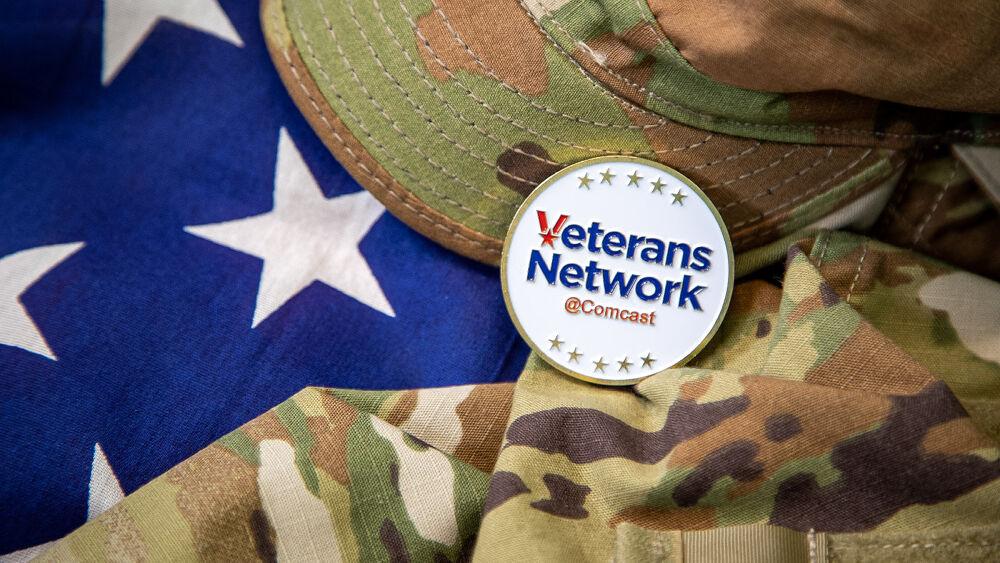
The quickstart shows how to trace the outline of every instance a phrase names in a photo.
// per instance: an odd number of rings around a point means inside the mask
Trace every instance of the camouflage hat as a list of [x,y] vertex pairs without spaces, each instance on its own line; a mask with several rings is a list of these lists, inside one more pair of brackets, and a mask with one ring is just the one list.
[[[487,263],[498,263],[504,235],[519,204],[539,182],[570,163],[601,155],[628,155],[656,160],[681,171],[708,193],[726,221],[737,253],[797,232],[857,200],[868,197],[851,209],[862,211],[887,197],[912,146],[945,140],[980,141],[1000,138],[996,124],[967,114],[923,110],[852,94],[824,91],[777,93],[746,89],[714,79],[693,67],[663,29],[663,8],[651,1],[545,0],[399,0],[263,0],[261,16],[271,55],[292,97],[327,146],[361,184],[411,227],[453,250]],[[826,82],[805,85],[826,88]]]

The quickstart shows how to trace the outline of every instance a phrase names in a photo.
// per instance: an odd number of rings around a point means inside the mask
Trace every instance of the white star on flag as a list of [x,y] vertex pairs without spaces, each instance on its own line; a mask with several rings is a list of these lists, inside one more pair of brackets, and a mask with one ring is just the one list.
[[102,69],[102,85],[109,85],[162,18],[218,37],[239,47],[243,47],[243,41],[216,0],[105,0],[104,15]]
[[[99,443],[95,443],[88,490],[88,512],[87,521],[93,520],[125,498],[125,496],[115,472],[109,463],[105,453]],[[0,563],[27,563],[57,544],[59,539],[30,547],[0,556]]]
[[251,327],[256,327],[271,314],[314,281],[319,281],[340,291],[366,305],[391,317],[396,315],[358,246],[384,211],[384,207],[366,191],[326,199],[287,131],[281,128],[276,166],[273,210],[267,213],[219,223],[184,227],[186,232],[264,260]]
[[43,276],[64,260],[84,246],[83,242],[76,242],[31,248],[0,258],[0,344],[12,345],[43,356],[53,360],[57,359],[37,326],[20,300],[21,296]]

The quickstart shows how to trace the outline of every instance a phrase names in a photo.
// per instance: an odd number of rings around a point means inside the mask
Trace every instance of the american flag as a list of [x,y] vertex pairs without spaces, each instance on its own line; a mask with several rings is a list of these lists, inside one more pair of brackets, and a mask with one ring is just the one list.
[[456,256],[407,229],[349,177],[320,143],[287,96],[265,50],[255,2],[243,0],[6,0],[0,8],[0,381],[0,428],[5,439],[0,452],[0,554],[25,550],[58,539],[173,465],[307,385],[393,389],[512,380],[528,354],[506,315],[496,270]]

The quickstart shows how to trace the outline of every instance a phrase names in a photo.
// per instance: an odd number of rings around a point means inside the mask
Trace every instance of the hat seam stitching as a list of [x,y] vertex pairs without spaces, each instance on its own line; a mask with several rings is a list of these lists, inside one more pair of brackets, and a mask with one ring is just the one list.
[[[509,122],[507,118],[500,115],[498,111],[483,100],[479,99],[453,72],[447,64],[442,60],[416,25],[409,11],[402,2],[400,6],[405,13],[412,32],[419,37],[428,51],[443,70],[469,94],[497,116]],[[448,27],[453,37],[463,48],[469,56],[476,60],[480,67],[498,81],[503,81],[489,68],[480,59],[467,45],[450,23],[449,19],[446,14],[442,13],[435,0],[431,0],[435,9]],[[708,190],[729,185],[757,174],[776,165],[796,151],[801,149],[803,145],[795,145],[795,147],[774,161],[749,173],[743,174],[741,176],[714,184],[704,189]],[[756,151],[761,145],[760,141],[754,139],[754,144],[740,152],[692,166],[677,167],[682,171],[703,169],[721,162],[731,160]],[[387,30],[393,38],[396,45],[402,48],[395,33],[388,26],[384,19],[384,15],[381,11],[381,5],[377,3],[377,0],[373,0]],[[432,87],[440,101],[450,108],[453,114],[462,115],[450,103],[437,93],[436,88]],[[426,75],[421,72],[417,64],[407,54],[407,59],[413,68],[421,76],[423,81],[427,83]],[[805,168],[782,180],[781,185],[802,174]],[[764,192],[755,192],[749,199],[765,196]],[[624,154],[611,151],[602,151],[598,150],[603,154],[607,155]],[[537,186],[537,182],[524,180],[529,186]],[[539,134],[527,128],[521,128],[532,134]],[[570,144],[553,138],[553,140],[561,144]],[[562,165],[562,163],[549,160],[548,163]],[[692,148],[703,143],[697,143],[686,148]],[[503,142],[498,143],[508,149],[514,148],[507,147]],[[819,163],[814,163],[806,169],[814,167]],[[675,148],[673,152],[680,152]],[[832,155],[828,152],[827,158]],[[772,190],[778,186],[767,189]]]
[[713,184],[704,188],[704,191],[712,190],[728,186],[756,175],[762,172],[778,165],[802,148],[802,145],[795,145],[793,148],[770,162],[756,169],[733,178]]
[[[905,139],[922,139],[936,138],[950,134],[975,137],[975,131],[954,129],[938,134],[903,134],[872,130],[839,128],[834,126],[817,124],[810,125],[768,124],[745,122],[725,117],[703,113],[673,101],[668,100],[620,75],[612,70],[594,56],[590,48],[583,50],[592,61],[614,77],[667,105],[688,113],[696,117],[742,126],[771,129],[778,131],[800,131],[811,132],[821,130],[843,133],[858,134]],[[559,30],[575,44],[581,43],[586,44],[568,32],[561,23],[543,3],[538,0],[534,0]],[[528,12],[535,24],[557,48],[567,56],[574,59],[562,46],[558,44],[524,4],[524,0],[518,0],[524,10]],[[604,86],[612,95],[630,104],[635,103]],[[989,138],[1000,136],[1000,131],[983,133],[982,138]],[[588,74],[592,81],[600,80]]]
[[[775,213],[814,193],[824,188],[837,178],[855,167],[873,153],[875,149],[868,149],[858,158],[830,176],[816,186],[799,194],[784,202],[780,205],[766,211],[754,219],[747,220],[734,224],[732,228],[735,229],[757,221]],[[775,186],[771,189],[776,189],[781,186]],[[763,197],[763,195],[759,195],[755,197]]]
[[[458,85],[481,106],[506,123],[530,135],[540,137],[566,147],[590,152],[604,156],[615,154],[634,156],[646,156],[680,152],[698,147],[709,142],[715,135],[712,131],[700,130],[709,133],[705,139],[690,145],[659,150],[655,149],[647,151],[608,151],[604,149],[576,144],[568,141],[561,140],[536,130],[514,118],[505,116],[496,108],[473,92],[440,57],[429,41],[419,29],[405,5],[401,3],[400,7],[406,12],[407,19],[412,31],[421,41],[424,47],[454,83]],[[508,84],[489,67],[481,59],[465,42],[451,24],[450,20],[437,4],[436,0],[431,0],[435,11],[441,17],[456,43],[460,45],[479,67],[500,86],[513,93],[533,107],[549,113],[568,118],[575,117],[570,115],[556,112],[535,102]],[[676,123],[661,117],[660,123],[651,127],[641,126],[643,130]],[[563,163],[541,158],[536,155],[522,153],[535,159],[551,164],[562,165]],[[609,124],[612,128],[627,129],[636,129],[640,126],[623,126],[615,124]],[[456,115],[462,115],[450,103],[438,96]],[[581,118],[574,121],[600,126],[595,122]],[[418,71],[418,65],[407,56],[410,64]],[[396,36],[387,25],[391,35]],[[503,141],[497,141],[503,147]],[[462,116],[462,121],[469,121]],[[515,147],[504,147],[511,149]]]
[[[785,226],[780,225],[758,232],[738,240],[742,244],[750,244],[780,233]],[[761,215],[730,227],[731,230],[747,225],[751,225],[777,212],[778,207]],[[886,177],[890,177],[906,164],[905,159],[894,166],[884,177],[879,177],[880,180]],[[849,168],[845,168],[823,182],[828,183],[838,176],[843,174]],[[861,187],[873,183],[869,181],[859,185],[850,192],[854,193]],[[856,161],[850,168],[855,166],[860,162]],[[849,193],[844,199],[850,198]]]
[[946,181],[938,192],[928,212],[919,225],[917,229],[910,247],[912,248],[921,241],[925,229],[928,225],[931,219],[935,214],[946,193],[952,185],[957,175],[959,167],[959,162],[957,158],[953,158],[953,164],[951,173]]
[[[485,164],[488,169],[495,169],[501,174],[517,181],[524,182],[531,182],[529,180],[497,167],[486,158],[476,153],[472,149],[453,139],[412,99],[406,90],[388,70],[375,50],[370,39],[357,19],[357,15],[352,3],[346,3],[351,13],[351,17],[356,29],[364,39],[366,46],[376,61],[382,73],[396,88],[404,97],[412,108],[422,116],[427,124],[443,137],[455,145],[463,152]],[[495,201],[513,208],[516,204],[504,201],[482,190],[483,195]],[[449,176],[475,191],[480,189],[473,186],[466,181],[452,174]],[[317,1],[328,27],[328,31],[333,34],[329,20],[321,3]],[[419,153],[433,163],[433,160],[415,145]],[[398,131],[405,139],[411,140],[404,132]],[[380,5],[377,5],[377,10],[381,16]],[[407,53],[408,62],[414,63]],[[443,167],[438,166],[439,170],[444,171]],[[342,58],[346,64],[346,58]],[[445,172],[447,176],[450,172]]]
[[[313,49],[311,40],[302,23],[301,17],[297,17],[297,23],[310,55],[319,70],[328,82],[330,87],[347,112],[366,136],[405,174],[422,187],[426,188],[430,193],[457,208],[492,225],[502,227],[504,223],[480,213],[466,206],[460,202],[436,190],[432,186],[423,184],[415,174],[396,158],[386,146],[376,139],[339,93],[334,82],[324,68]],[[367,98],[404,140],[412,144],[413,140],[400,130],[397,125],[376,102],[367,89],[363,85],[351,66],[347,65],[355,82],[363,89]],[[486,196],[485,192],[465,183],[473,192]],[[516,204],[500,201],[510,209],[516,208]],[[431,163],[448,176],[450,174],[439,165]],[[335,41],[338,50],[344,58],[338,42]],[[328,26],[330,21],[324,17]]]
[[293,61],[288,56],[287,51],[283,51],[283,55],[295,79],[312,106],[314,111],[344,148],[355,160],[355,164],[366,173],[369,178],[384,188],[386,192],[396,198],[403,206],[412,211],[431,225],[446,231],[451,236],[483,249],[485,253],[492,255],[500,255],[499,250],[485,242],[473,239],[462,234],[448,225],[429,216],[424,212],[407,201],[399,194],[393,186],[387,184],[372,171],[356,154],[346,141],[329,121],[309,92]]
[[913,185],[917,167],[921,163],[924,152],[923,148],[918,148],[911,161],[911,166],[906,175],[896,190],[896,194],[885,210],[884,214],[890,214],[913,226],[913,221],[903,215],[899,208],[905,200]]
[[[545,112],[578,122],[601,127],[636,130],[644,130],[659,127],[674,121],[642,107],[635,108],[658,120],[656,124],[644,125],[636,125],[632,124],[623,126],[618,124],[597,122],[555,110],[536,102],[528,97],[519,90],[511,86],[498,77],[493,70],[488,67],[467,47],[463,40],[459,42],[475,62],[504,88],[521,98],[530,105]],[[615,101],[619,101],[618,96],[600,84],[590,81],[598,93]],[[433,9],[445,20],[453,36],[457,38],[457,34],[452,27],[449,20],[444,14],[436,0],[432,0]],[[407,14],[407,18],[413,30],[418,29],[408,9],[407,10],[401,1],[401,6]],[[583,70],[576,61],[570,58],[577,68],[589,79]],[[421,33],[421,38],[426,44],[428,43]],[[528,17],[534,22],[529,10]]]
[[[827,150],[825,155],[813,161],[799,170],[780,180],[775,184],[765,189],[736,201],[728,203],[720,208],[721,211],[752,200],[757,199],[766,195],[773,195],[775,190],[800,177],[808,173],[812,170],[818,167],[830,159],[833,155],[833,149],[832,147]],[[862,155],[862,160],[870,151]]]
[[[332,88],[336,89],[332,82],[331,78],[324,68],[322,63],[315,54],[309,34],[305,29],[300,18],[298,18],[299,30],[305,40],[311,56],[320,71],[331,84]],[[382,115],[391,125],[396,125],[390,116],[387,115],[384,108],[374,100],[366,86],[364,86],[352,68],[351,69],[352,77],[355,83],[362,88],[365,94]],[[433,188],[429,188],[431,192],[452,204],[458,206],[462,209],[472,214],[485,220],[492,225],[502,226],[503,222],[494,220],[486,217],[465,207],[459,202],[445,196],[441,196]],[[344,103],[347,110],[369,138],[373,140],[384,152],[389,153],[386,147],[377,141],[362,123],[362,120]],[[330,21],[328,16],[323,8],[321,3],[317,0],[316,4],[320,9],[323,14],[324,20],[330,33],[332,38],[336,41],[335,32]],[[779,186],[785,184],[796,177],[802,175],[807,170],[819,164],[815,163],[802,170],[798,171],[787,178],[783,179]],[[733,205],[768,195],[762,191],[754,194],[747,199],[732,203],[723,208],[733,207]],[[360,23],[355,20],[355,26],[359,28],[359,31],[364,39],[366,44],[370,50],[372,49],[371,42],[367,35],[360,28]],[[410,172],[395,158],[390,156],[394,163],[406,172],[408,176],[415,179],[414,174]],[[399,87],[398,83],[392,78],[383,65],[380,64],[380,70],[384,76]],[[416,29],[411,15],[407,9],[401,4],[407,15],[407,19],[415,33],[420,33]],[[392,128],[410,143],[412,140],[407,134],[399,129],[397,125]],[[337,47],[338,51],[341,55],[342,61],[345,65],[350,68],[349,62],[338,44]],[[483,193],[481,189],[476,188],[467,182],[461,182],[476,193]],[[531,186],[537,186],[539,183],[526,179],[515,177]],[[470,153],[464,146],[453,142],[459,150],[468,154]],[[480,158],[477,159],[487,165],[488,169],[493,170],[499,168],[492,165]],[[411,66],[419,73],[419,69],[414,62],[410,59]],[[433,50],[426,43],[426,39],[421,35],[422,40],[424,40],[426,46],[429,50]],[[723,158],[723,160],[727,159],[740,153],[736,153]],[[741,153],[748,153],[753,151],[744,149]],[[759,172],[760,170],[748,175],[744,175],[744,178]],[[772,191],[778,186],[774,186],[767,189]],[[709,163],[703,163],[699,166],[711,164]],[[435,52],[435,60],[439,60]],[[338,94],[337,98],[344,102]],[[443,168],[439,165],[436,165],[439,169]],[[423,156],[423,151],[418,150]],[[447,105],[447,101],[441,100]],[[512,203],[510,207],[515,207]],[[376,55],[376,58],[381,62]],[[556,164],[563,164],[561,163],[553,163]],[[471,156],[478,157],[478,155]],[[722,185],[729,185],[724,183]],[[681,170],[687,169],[686,167]],[[445,171],[446,175],[449,174]],[[443,62],[439,62],[441,65]],[[791,151],[787,154],[795,151]]]

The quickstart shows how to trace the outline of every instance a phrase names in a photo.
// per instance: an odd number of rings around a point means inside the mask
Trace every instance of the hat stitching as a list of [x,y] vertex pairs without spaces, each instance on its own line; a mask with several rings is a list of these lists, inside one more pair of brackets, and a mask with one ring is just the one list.
[[[788,230],[788,224],[782,225],[780,224],[767,229],[762,229],[745,237],[734,237],[734,240],[744,245],[755,243],[759,240],[768,238],[774,235],[779,235]],[[852,198],[857,194],[865,190],[861,189],[872,184],[868,181],[854,187],[842,200],[848,200]],[[906,164],[906,160],[901,160],[898,164],[894,165],[890,171],[883,177],[887,178],[890,177]],[[767,212],[763,215],[749,220],[750,223],[761,222],[765,216],[773,215],[773,212]],[[739,226],[743,227],[745,223],[740,223]]]
[[[740,200],[728,203],[721,207],[719,211],[727,209],[739,204],[768,195],[772,195],[774,191],[792,181],[816,168],[831,158],[834,152],[832,147],[827,149],[825,155],[815,160],[799,170],[791,174],[774,185],[760,192],[748,196]],[[872,151],[869,150],[862,158]]]
[[[778,234],[787,229],[787,225],[778,225],[769,229],[761,230],[746,237],[738,239],[741,244],[749,244],[772,236]],[[732,229],[743,226],[749,223],[759,222],[766,217],[774,214],[780,208],[776,208],[759,216],[744,222],[736,224]],[[871,181],[860,184],[853,189],[843,199],[850,199],[860,192],[862,188],[871,184]],[[898,164],[894,165],[892,169],[883,177],[879,180],[890,177],[906,164],[906,160],[901,160]],[[827,183],[847,170],[842,170],[826,181]]]
[[[577,122],[604,128],[643,130],[659,127],[672,121],[660,115],[640,107],[636,107],[658,121],[654,124],[640,125],[631,124],[625,125],[592,121],[582,117],[564,113],[538,103],[501,79],[487,66],[480,59],[459,36],[450,24],[450,20],[435,0],[431,0],[434,9],[442,18],[458,42],[476,63],[505,89],[513,93],[535,108],[550,114]],[[419,31],[403,1],[399,5],[406,13],[411,27],[421,38],[429,49],[429,44],[424,36]],[[599,84],[594,84],[600,94],[618,101],[617,96]]]
[[[473,243],[479,246],[487,246],[481,242],[470,239],[445,227],[438,222],[428,217],[414,208],[406,202],[403,202],[406,207],[416,212],[423,218],[433,224],[441,227],[445,230],[457,237]],[[322,67],[322,65],[316,56],[315,52],[313,49],[309,40],[308,34],[305,30],[300,17],[299,22],[299,28],[309,48],[311,55],[325,77],[329,80],[330,77],[325,72]],[[794,178],[804,173],[803,171],[799,171],[798,173],[794,174],[781,183],[765,191],[749,197],[744,199],[739,202],[735,202],[728,205],[725,207],[730,207],[738,203],[765,196],[773,192],[773,190]],[[315,99],[314,101],[311,96],[306,89],[306,94],[314,108],[320,115],[326,125],[345,146],[349,153],[351,153],[354,157],[353,151],[346,144],[340,136],[322,114],[322,113],[316,106]],[[784,207],[786,207],[795,201],[804,197],[805,193],[792,200],[769,211],[761,215],[757,218],[753,220],[749,221],[745,221],[733,226],[732,229],[737,227],[753,221],[758,220],[771,214]],[[852,168],[866,156],[872,151],[868,151],[867,153],[857,160],[849,165],[839,172],[835,174],[829,179],[820,186],[825,185],[829,183],[833,179],[844,173],[848,169]],[[387,186],[369,170],[362,164],[364,163],[359,162],[359,166],[360,164],[370,176],[374,179],[396,197],[399,198],[399,195],[393,190]],[[370,101],[375,101],[371,98],[370,94],[364,86],[360,84],[360,79],[354,74],[352,69],[353,77],[365,91],[369,97]],[[821,161],[826,159],[820,159],[820,160],[803,170],[807,170],[817,165]],[[746,150],[742,152],[744,153],[753,151],[751,149],[755,149],[759,146],[759,142],[750,149]],[[336,97],[346,106],[346,102],[342,97],[335,93]],[[348,108],[348,110],[355,119],[360,125],[360,121],[354,113]],[[295,72],[296,78],[300,83],[304,91],[305,89],[301,82],[301,78],[299,77],[297,72]],[[373,139],[372,139],[382,150],[386,150],[386,148]],[[395,130],[406,138],[405,134],[400,131],[398,127],[394,127]],[[286,53],[286,60],[294,70],[294,66],[288,58]],[[371,133],[365,129],[362,124],[362,128],[371,139]],[[383,108],[382,112],[383,116],[391,121],[391,119],[385,113]],[[328,29],[332,32],[332,27],[329,21],[327,20]],[[831,148],[828,152],[827,158],[833,153]],[[806,193],[811,193],[817,190],[813,189]],[[383,66],[383,73],[387,73]],[[413,24],[412,18],[410,21],[412,27]],[[497,251],[490,249],[494,254]],[[344,55],[341,49],[342,58]],[[367,42],[367,36],[365,36],[366,40]],[[411,63],[412,65],[412,59],[410,59]],[[347,63],[346,59],[344,62]]]
[[[584,51],[592,61],[614,77],[665,104],[687,113],[693,116],[736,125],[770,129],[778,131],[802,131],[811,132],[817,130],[868,135],[906,139],[938,138],[946,134],[975,137],[975,131],[955,129],[938,134],[904,134],[862,129],[850,129],[818,124],[810,125],[775,124],[762,124],[745,122],[726,117],[716,116],[698,111],[673,101],[668,100],[620,75],[608,67],[593,55],[592,48]],[[524,4],[525,0],[517,0],[550,42],[567,57],[573,58],[547,31]],[[532,0],[540,7],[558,29],[564,33],[575,45],[579,40],[564,28],[561,23],[540,0]],[[983,139],[1000,136],[1000,131],[982,134]],[[635,104],[611,90],[612,95],[631,104]],[[588,73],[592,81],[598,80]],[[587,71],[577,65],[583,72]]]
[[926,215],[919,224],[911,244],[911,248],[920,242],[925,229],[936,212],[946,193],[953,184],[959,168],[959,162],[957,158],[953,158],[953,163],[952,170],[947,180],[938,192],[929,210]]
[[[443,70],[469,94],[498,117],[507,121],[497,110],[484,101],[479,99],[451,70],[445,62],[441,59],[416,25],[405,5],[401,3],[401,7],[406,14],[412,30],[422,41],[425,47]],[[468,55],[476,60],[477,64],[497,80],[501,80],[468,46],[453,27],[447,15],[437,6],[436,1],[432,0],[436,10],[449,29],[453,37],[465,50]],[[755,151],[761,146],[760,141],[755,140],[753,145],[739,152],[708,162],[693,166],[677,167],[682,170],[700,170],[725,161],[730,161]],[[706,190],[728,185],[761,172],[776,165],[796,151],[803,147],[797,144],[793,149],[778,159],[754,171],[744,174],[739,177],[709,186]],[[402,49],[397,37],[385,21],[379,6],[379,11],[390,35],[392,35],[397,45]],[[565,145],[569,144],[525,128],[521,128],[532,134],[545,137]],[[706,137],[705,141],[687,147],[673,148],[668,152],[674,152],[698,146],[708,140]],[[407,58],[417,71],[423,73],[407,54]],[[446,100],[438,96],[442,103],[451,106]],[[605,151],[599,151],[604,154],[624,154]],[[644,151],[630,154],[649,154]],[[537,185],[537,182],[526,182],[530,185]],[[552,161],[545,159],[548,163],[561,164]],[[460,114],[456,109],[452,108],[453,113]],[[593,150],[589,147],[571,146]],[[666,151],[653,151],[657,153]]]
[[[508,124],[533,136],[542,138],[563,146],[604,155],[616,154],[623,155],[655,155],[679,152],[699,147],[711,140],[715,134],[711,132],[703,139],[690,145],[649,151],[611,151],[589,146],[579,145],[552,137],[512,118],[506,116],[472,91],[440,57],[417,26],[405,5],[401,3],[400,7],[405,13],[411,29],[438,64],[455,84],[462,88],[467,94],[483,107]],[[451,24],[450,20],[437,4],[435,0],[431,0],[435,10],[439,14],[455,40],[480,67],[503,88],[514,93],[531,106],[544,111],[549,109],[538,104],[515,88],[507,84],[472,51]],[[658,124],[651,127],[642,126],[643,130],[674,123],[660,117]],[[532,158],[551,164],[564,164],[528,154]],[[462,114],[449,103],[438,96],[457,116]],[[638,127],[614,125],[607,128],[634,129]],[[546,113],[556,114],[562,117],[575,117],[550,110]],[[409,62],[423,75],[416,63],[406,55]],[[387,29],[392,36],[396,37],[386,23]],[[588,124],[598,125],[588,120],[583,120]],[[503,146],[502,141],[497,141]]]
[[[498,226],[504,226],[504,222],[484,215],[470,208],[448,196],[438,191],[432,186],[425,184],[398,159],[391,151],[375,138],[342,97],[337,90],[335,83],[323,67],[314,50],[309,36],[299,17],[297,23],[311,57],[336,97],[347,112],[368,138],[405,174],[418,185],[425,188],[436,196],[467,213],[488,223]],[[412,139],[405,134],[378,103],[357,76],[353,67],[349,64],[338,42],[334,40],[335,45],[341,55],[355,82],[364,92],[368,99],[395,131],[407,141],[415,146]],[[475,193],[487,196],[485,192],[461,180],[428,157],[431,164],[450,177],[457,179]],[[509,208],[515,208],[516,204],[500,201]],[[333,33],[332,27],[327,19],[328,29]],[[497,196],[488,195],[493,199]],[[424,153],[417,148],[418,152]]]
[[867,239],[864,244],[862,253],[858,262],[857,268],[845,298],[845,303],[850,304],[850,300],[862,272],[863,264],[868,253],[869,247]]
[[[845,173],[855,167],[872,153],[875,149],[868,149],[858,158],[830,176],[818,185],[795,196],[777,206],[772,208],[752,219],[739,222],[731,226],[732,230],[760,220],[820,190]],[[763,196],[767,194],[759,194],[755,196],[741,200],[740,204]],[[770,189],[777,189],[778,185]]]
[[[751,195],[743,199],[725,205],[721,209],[727,209],[739,204],[764,197],[767,195],[773,194],[774,190],[781,186],[786,184],[809,171],[810,170],[818,166],[824,161],[828,159],[832,156],[833,152],[831,147],[827,152],[825,157],[814,162],[804,168],[793,173],[789,176],[783,179],[780,183],[765,190]],[[370,93],[351,68],[352,76],[359,87],[361,87],[369,98],[369,100],[379,108],[383,117],[395,125],[391,118],[386,114],[383,108],[371,97]],[[315,55],[309,39],[308,34],[301,23],[299,19],[299,29],[306,41],[313,59],[320,68],[326,78],[329,80],[330,78],[322,68],[322,64]],[[801,148],[801,146],[797,146],[776,161],[758,170],[742,175],[741,179],[751,176],[765,169],[773,166],[788,156]],[[335,33],[332,28],[332,24],[330,23],[321,3],[317,1],[317,5],[323,13],[325,22],[328,27],[328,31],[335,37]],[[380,59],[375,55],[380,64],[380,68],[383,74],[387,76],[396,85],[401,88],[395,80],[388,73],[384,66],[381,63]],[[355,17],[355,25],[359,27],[359,31],[368,44],[370,50],[372,50],[369,37],[360,29],[359,21],[358,23]],[[396,126],[392,128],[405,139],[409,139],[409,137]],[[338,44],[338,52],[341,53],[345,66],[350,66],[343,53]],[[412,28],[415,28],[415,22],[413,22],[408,11],[407,12],[407,16]],[[463,182],[474,191],[478,192],[481,191],[466,182]],[[537,185],[537,182],[534,182],[523,179],[521,180],[530,185]],[[496,225],[502,225],[502,222],[492,221],[488,219],[486,220]],[[356,121],[360,121],[356,115],[351,112]],[[464,150],[464,146],[458,145],[459,150]],[[724,183],[721,185],[728,185],[734,182],[730,181],[728,183]],[[476,216],[482,217],[485,219],[482,215],[477,213]],[[443,65],[443,60],[438,63]],[[422,38],[426,44],[426,38]],[[336,87],[331,84],[332,89]],[[414,69],[419,72],[419,68]],[[491,164],[490,166],[491,170],[493,167]],[[415,68],[416,64],[412,64]],[[371,137],[370,133],[366,132]],[[438,57],[435,57],[438,61]],[[411,63],[413,62],[411,58]]]
[[703,189],[706,191],[727,186],[755,175],[776,166],[801,149],[803,145],[794,145],[793,148],[770,162],[754,170],[745,173],[731,179],[713,184]]
[[1000,543],[993,543],[986,541],[952,541],[948,542],[931,543],[893,544],[886,544],[880,545],[874,542],[868,543],[830,547],[829,551],[859,551],[877,549],[892,549],[896,550],[911,549],[925,549],[959,547],[988,547],[986,548],[1000,547]]
[[283,50],[282,54],[291,72],[302,91],[310,103],[315,113],[322,121],[338,141],[354,160],[355,164],[372,180],[384,188],[386,192],[396,198],[402,205],[433,226],[443,230],[453,237],[460,239],[473,245],[483,248],[485,253],[493,255],[499,255],[500,251],[490,244],[467,237],[442,222],[436,220],[404,199],[391,184],[387,184],[372,171],[358,156],[337,130],[328,120],[325,114],[312,96],[301,77],[295,64],[288,55],[287,50]]
[[827,251],[829,248],[829,244],[832,237],[828,235],[823,237],[823,242],[822,249],[818,257],[817,265],[816,266],[818,270],[821,270]]
[[[438,55],[429,42],[416,25],[409,10],[405,7],[405,3],[401,3],[400,7],[405,12],[412,31],[419,37],[435,60],[452,79],[461,84],[464,90],[475,97],[474,93],[457,78],[448,66]],[[451,25],[447,15],[443,13],[437,5],[435,0],[431,0],[435,8],[448,27],[454,39],[462,45],[468,55],[476,60],[479,66],[499,80],[490,68],[486,66],[461,38],[455,29]],[[774,161],[762,167],[733,179],[709,186],[706,190],[728,185],[759,173],[778,164],[783,160],[802,148],[800,144]],[[716,160],[691,167],[680,167],[681,170],[697,170],[753,152],[761,146],[760,141],[755,141],[752,146],[737,153]],[[405,52],[398,38],[388,25],[385,19],[377,0],[373,0],[383,22],[386,26],[386,31],[393,37],[396,44]],[[812,164],[808,168],[795,172],[778,185],[782,185],[801,175],[806,170],[819,165],[819,161]],[[407,54],[407,59],[417,72],[423,77],[423,73],[412,59]],[[500,113],[483,101],[483,106],[496,114]],[[450,106],[446,99],[438,96],[442,103]],[[761,192],[757,192],[751,199],[765,195]],[[537,185],[537,182],[525,181],[529,185]],[[455,108],[451,108],[453,113],[460,114]],[[827,159],[831,156],[832,152],[828,150]],[[615,154],[604,151],[604,154]],[[701,144],[697,142],[694,146]],[[423,82],[427,82],[426,77]],[[506,146],[501,142],[501,146]]]
[[[369,51],[375,60],[384,76],[395,85],[396,89],[401,93],[410,105],[415,110],[424,118],[425,122],[444,138],[455,145],[463,152],[487,165],[488,168],[493,169],[495,164],[449,136],[411,97],[407,91],[385,67],[383,62],[373,47],[371,41],[358,20],[352,3],[348,2],[346,4],[351,13],[351,16],[356,28],[361,35]],[[510,172],[497,167],[498,172],[519,182],[531,182],[529,180]],[[321,4],[317,2],[329,30],[335,41],[335,33]],[[482,192],[490,199],[512,207],[517,205],[502,200],[486,192]],[[454,179],[474,190],[478,189],[466,181],[451,174]],[[432,159],[423,152],[418,146],[414,145],[417,152],[433,163]],[[396,129],[404,138],[409,139],[408,135]],[[408,60],[412,63],[412,59],[407,55]]]
[[755,140],[748,148],[740,152],[730,155],[708,162],[693,166],[685,167],[684,170],[701,170],[713,166],[717,164],[734,160],[757,151],[763,144],[759,141]]

